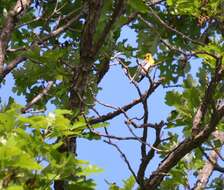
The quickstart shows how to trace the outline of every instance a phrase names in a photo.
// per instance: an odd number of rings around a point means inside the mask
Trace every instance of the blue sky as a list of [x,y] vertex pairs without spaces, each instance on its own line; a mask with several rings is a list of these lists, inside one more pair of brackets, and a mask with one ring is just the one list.
[[[131,175],[125,163],[117,150],[113,147],[101,141],[89,141],[81,139],[80,138],[78,148],[78,155],[80,159],[90,160],[91,164],[95,164],[104,169],[104,172],[93,176],[97,183],[97,190],[103,190],[108,189],[108,185],[104,181],[105,179],[110,182],[115,182],[119,185],[122,185],[122,179],[126,179]],[[105,103],[117,106],[122,106],[130,102],[134,99],[138,98],[138,94],[136,90],[130,82],[125,76],[120,66],[112,66],[110,70],[100,84],[103,90],[98,94],[97,99]],[[171,109],[165,105],[164,100],[165,92],[163,88],[159,88],[150,97],[148,101],[149,107],[149,120],[151,123],[158,122],[165,119]],[[137,172],[141,157],[140,152],[140,143],[135,141],[130,141],[126,142],[122,141],[113,141],[122,149],[127,156],[134,170]],[[113,135],[122,136],[132,136],[124,123],[125,119],[122,115],[110,121],[108,129]],[[122,31],[120,39],[127,38],[129,43],[134,47],[136,46],[136,35],[134,31],[126,27]],[[129,116],[141,116],[142,106],[140,103],[136,108],[128,112]],[[157,158],[151,163],[149,164],[150,172],[157,168],[156,167],[159,161]],[[102,114],[111,111],[110,109],[100,106],[96,106],[97,110]],[[144,79],[140,85],[142,89],[146,89],[148,82]],[[154,138],[152,131],[148,133],[150,142],[153,142]],[[135,133],[140,136],[142,131],[140,130],[135,130]]]
[[[131,175],[125,163],[122,159],[118,151],[113,147],[100,141],[89,141],[81,139],[80,138],[78,148],[78,156],[82,159],[90,160],[91,163],[103,168],[104,172],[93,176],[97,183],[97,190],[105,190],[109,186],[105,183],[104,179],[110,182],[115,182],[119,185],[122,185],[122,179],[126,179]],[[113,66],[100,84],[103,90],[98,94],[97,99],[98,99],[105,103],[117,106],[121,106],[126,104],[138,97],[136,89],[131,85],[129,80],[125,76],[120,66]],[[160,87],[148,98],[149,112],[149,122],[152,123],[159,122],[166,119],[172,108],[165,105],[165,93],[173,89],[164,89]],[[140,143],[133,141],[123,142],[113,141],[117,143],[127,156],[136,173],[141,159],[140,151]],[[125,120],[124,116],[120,116],[110,121],[110,125],[108,129],[113,135],[122,136],[131,136],[124,122]],[[127,27],[124,27],[122,31],[120,39],[127,38],[130,45],[136,48],[136,35],[134,31]],[[191,59],[191,74],[195,77],[200,64],[200,60]],[[151,171],[156,169],[160,160],[157,156],[149,165],[146,174],[148,177]],[[130,117],[135,116],[140,116],[142,108],[140,103],[140,105],[128,112]],[[107,113],[110,109],[100,106],[95,106],[100,113]],[[151,144],[154,140],[154,133],[150,130],[148,139]],[[143,80],[140,85],[141,89],[145,89],[149,83],[145,80]],[[182,130],[172,129],[172,133],[178,133]],[[141,131],[135,130],[135,133],[141,135]]]
[[[115,182],[119,185],[121,185],[122,179],[128,178],[130,174],[119,153],[111,146],[101,141],[90,141],[82,139],[78,139],[78,155],[79,159],[88,160],[91,164],[95,164],[104,169],[104,172],[91,176],[96,180],[97,186],[96,190],[104,190],[108,188],[108,186],[104,180],[111,182]],[[136,89],[131,85],[129,80],[125,76],[120,66],[112,66],[110,70],[100,84],[103,90],[98,94],[97,99],[105,103],[117,106],[121,106],[126,104],[138,97]],[[150,114],[150,122],[155,122],[165,118],[169,110],[161,99],[164,99],[164,92],[160,87],[149,99]],[[140,159],[140,144],[137,142],[123,142],[113,141],[117,143],[127,156],[135,171],[137,170]],[[13,96],[18,104],[25,104],[25,98],[22,96],[17,96],[11,91],[14,84],[12,75],[7,75],[6,82],[0,89],[0,96],[3,102],[7,102],[9,96]],[[123,115],[111,120],[108,129],[112,134],[119,136],[131,136],[126,127]],[[125,26],[122,32],[120,39],[127,38],[129,44],[136,47],[136,36],[135,32]],[[141,104],[135,107],[137,108],[127,113],[133,116],[140,116]],[[112,110],[98,105],[96,108],[102,114]],[[141,86],[144,89],[147,82],[143,80]],[[49,111],[52,111],[55,107],[48,105]],[[151,169],[155,169],[155,164],[153,163],[150,167]],[[141,131],[135,131],[139,136]]]
[[[96,190],[103,190],[108,189],[108,185],[104,181],[105,179],[110,182],[115,182],[119,185],[121,185],[122,179],[128,178],[131,174],[130,174],[126,165],[119,154],[114,147],[111,146],[100,141],[90,141],[82,139],[78,139],[78,158],[84,160],[88,160],[91,164],[95,164],[104,169],[104,172],[91,176],[96,180],[97,186]],[[119,65],[115,66],[112,66],[110,70],[100,84],[102,91],[98,94],[97,99],[105,103],[117,106],[122,106],[130,102],[138,96],[136,89],[131,85],[129,80],[125,76]],[[162,120],[165,120],[171,109],[165,105],[164,100],[165,92],[171,89],[164,90],[160,87],[150,97],[148,101],[149,107],[149,122],[151,123],[158,122]],[[123,142],[113,141],[117,143],[127,156],[134,170],[137,171],[140,160],[140,143],[133,141]],[[131,136],[124,123],[125,119],[122,115],[110,121],[108,129],[113,135],[122,136]],[[15,97],[16,101],[21,104],[25,104],[24,97],[20,96],[20,97],[14,95],[11,90],[14,83],[11,74],[6,79],[6,84],[0,88],[0,96],[4,103],[8,99],[9,95]],[[136,33],[130,29],[126,27],[122,31],[121,38],[119,39],[127,38],[129,43],[133,46],[136,46]],[[128,112],[129,116],[140,116],[142,108],[139,104],[136,108]],[[149,164],[147,176],[149,172],[155,170],[159,161],[160,160],[156,159],[151,163]],[[110,109],[97,105],[96,108],[101,114],[111,111]],[[194,75],[198,67],[198,61],[194,62],[192,72]],[[140,85],[142,89],[146,88],[147,81],[143,80]],[[149,134],[149,142],[153,142],[154,138],[152,131]],[[141,130],[134,130],[137,135],[141,135]],[[53,110],[53,106],[49,105],[49,110]]]

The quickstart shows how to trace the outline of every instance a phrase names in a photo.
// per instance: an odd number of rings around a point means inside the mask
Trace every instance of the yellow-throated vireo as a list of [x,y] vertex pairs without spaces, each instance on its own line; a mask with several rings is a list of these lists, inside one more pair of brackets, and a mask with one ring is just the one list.
[[147,74],[150,70],[155,64],[155,62],[151,54],[152,53],[146,53],[143,60],[138,60],[139,64],[135,74],[134,75],[131,80],[132,81],[140,82]]

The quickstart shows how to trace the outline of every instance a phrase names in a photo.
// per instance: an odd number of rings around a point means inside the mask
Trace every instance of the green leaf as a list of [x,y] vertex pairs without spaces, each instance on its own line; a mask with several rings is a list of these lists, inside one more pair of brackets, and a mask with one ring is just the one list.
[[116,185],[116,183],[112,183],[109,188],[109,190],[120,190],[119,186]]
[[183,14],[181,15],[190,14],[196,16],[198,16],[200,13],[199,9],[201,4],[200,5],[200,1],[196,0],[167,0],[168,7],[169,6],[175,10],[171,13],[178,14]]
[[219,57],[223,55],[224,49],[218,42],[214,41],[215,42],[212,42],[205,46],[200,46],[198,47],[196,53],[197,51],[200,52],[204,52],[202,53],[198,53],[197,56],[203,59],[203,63],[207,64],[213,69],[214,69],[216,64],[216,60],[214,56],[215,56]]
[[133,189],[136,182],[134,177],[132,176],[131,175],[128,179],[124,180],[123,179],[124,187],[123,186],[122,190],[132,190]]
[[6,190],[24,190],[24,188],[22,186],[18,185],[13,185],[9,186]]
[[90,126],[95,129],[97,128],[108,127],[109,125],[109,123],[107,122],[102,122],[104,123],[100,123],[96,124]]
[[72,182],[69,184],[67,189],[70,190],[94,190],[96,189],[95,185],[96,186],[94,182],[92,181],[94,180],[89,179],[88,180],[80,181],[79,181],[75,183],[73,182],[72,184]]
[[28,117],[24,117],[20,116],[18,121],[19,121],[21,126],[24,125],[22,126],[26,125],[30,125],[30,127],[37,129],[43,129],[47,128],[48,124],[49,126],[49,122],[48,118],[47,118],[44,116],[34,116],[27,118]]
[[56,115],[72,115],[72,111],[71,110],[63,109],[57,109],[54,111]]
[[180,105],[182,101],[181,100],[181,94],[179,92],[175,91],[169,91],[168,93],[167,91],[166,98],[165,96],[166,101],[165,103],[170,106],[179,105]]
[[191,75],[187,75],[187,78],[184,82],[184,87],[187,88],[191,88],[195,86],[196,84],[196,82],[194,81],[192,76]]
[[74,123],[70,128],[72,130],[80,131],[86,128],[87,126],[85,121],[84,120],[80,120],[80,121]]
[[16,167],[18,167],[31,170],[41,170],[42,168],[42,166],[41,166],[35,161],[27,154],[23,153],[25,154],[20,155],[20,156],[17,160],[17,162],[13,165]]
[[101,138],[101,136],[96,134],[92,132],[87,132],[89,133],[82,133],[80,136],[80,137],[85,138],[89,140],[100,140]]
[[168,6],[172,6],[173,4],[173,0],[166,0]]
[[100,168],[95,165],[89,165],[86,167],[84,167],[80,173],[77,173],[77,175],[83,175],[88,176],[93,173],[96,173],[103,172],[103,169]]
[[142,13],[147,13],[148,11],[148,9],[144,2],[141,0],[129,0],[128,3],[133,9]]

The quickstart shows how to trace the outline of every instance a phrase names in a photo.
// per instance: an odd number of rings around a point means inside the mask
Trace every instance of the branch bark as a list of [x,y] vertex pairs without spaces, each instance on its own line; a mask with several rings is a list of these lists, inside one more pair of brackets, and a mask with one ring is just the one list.
[[92,0],[88,1],[88,15],[86,21],[86,23],[82,32],[81,40],[80,45],[80,62],[79,66],[74,68],[73,72],[72,83],[73,83],[70,92],[70,105],[69,105],[71,109],[78,109],[82,112],[84,106],[82,100],[79,98],[85,99],[85,93],[87,89],[88,82],[90,73],[91,73],[93,64],[95,60],[94,50],[94,35],[96,30],[96,26],[100,16],[102,5],[102,0]]
[[218,82],[219,82],[221,78],[220,72],[222,72],[221,67],[220,69],[222,62],[222,57],[216,60],[216,68],[215,75],[211,80],[211,81],[208,86],[205,92],[205,94],[201,102],[200,106],[199,106],[193,119],[192,136],[196,136],[200,131],[200,126],[207,111],[209,106],[212,102],[212,98],[214,94],[214,91],[216,87]]
[[[103,0],[88,0],[88,15],[82,32],[80,44],[80,62],[79,66],[74,68],[73,72],[72,81],[72,85],[70,89],[69,106],[70,109],[76,111],[78,110],[79,114],[84,110],[85,106],[83,102],[85,99],[85,94],[89,83],[89,76],[91,73],[93,64],[95,60],[93,52],[94,36],[96,30],[96,26],[98,22],[100,16]],[[65,137],[63,145],[59,149],[60,152],[68,152],[76,154],[76,137],[66,138]],[[55,190],[64,190],[66,185],[64,180],[56,180],[54,186]],[[74,122],[74,118],[71,118],[72,122]]]
[[7,75],[8,74],[15,68],[16,68],[18,64],[22,63],[22,62],[27,60],[27,58],[23,56],[19,56],[17,57],[8,64],[4,69],[1,77],[0,78],[0,84],[2,81]]
[[114,24],[119,17],[122,13],[124,9],[124,4],[126,0],[118,0],[118,1],[115,6],[115,8],[111,17],[111,19],[106,25],[97,42],[94,46],[94,55],[96,55],[102,46],[107,36],[111,30]]
[[144,182],[145,172],[148,165],[151,159],[154,157],[155,153],[155,149],[161,142],[160,135],[161,130],[163,125],[163,122],[159,123],[161,124],[155,126],[156,134],[156,138],[154,144],[153,142],[153,147],[156,147],[150,149],[147,154],[143,157],[142,158],[141,163],[140,163],[138,171],[137,176],[138,181],[144,190]]
[[188,138],[186,139],[182,142],[173,150],[171,152],[161,163],[157,169],[157,170],[152,173],[150,177],[147,181],[145,187],[145,189],[151,190],[152,189],[156,189],[159,185],[163,179],[165,174],[171,170],[186,154],[190,152],[194,149],[199,146],[204,142],[206,141],[210,134],[214,131],[216,126],[223,116],[224,114],[224,107],[222,107],[222,109],[217,112],[213,113],[209,125],[205,127],[203,131],[202,131],[194,138]]
[[[199,133],[192,137],[184,140],[163,159],[160,164],[156,171],[153,172],[147,181],[145,187],[145,189],[156,189],[159,185],[163,179],[165,174],[167,174],[186,154],[190,152],[194,149],[198,147],[204,142],[205,142],[210,135],[215,129],[215,128],[223,116],[224,114],[224,107],[223,105],[218,108],[213,110],[213,112],[210,119],[210,123],[202,129]],[[206,97],[210,97],[210,90],[214,91],[216,88],[218,83],[223,77],[223,72],[221,68],[221,62],[222,58],[221,57],[218,61],[217,59],[216,69],[215,73],[205,93],[205,97],[203,101],[207,99]],[[201,123],[201,119],[200,121],[197,123]]]
[[[219,150],[212,150],[210,153],[209,157],[204,166],[199,172],[198,178],[194,188],[191,189],[194,190],[201,190],[205,188],[211,175],[214,170],[218,160],[219,155],[218,155],[217,151],[219,152],[220,150],[219,148]],[[218,139],[222,144],[224,141],[224,133],[222,132],[216,131],[211,135],[213,135],[215,139]]]
[[8,44],[10,40],[11,36],[19,17],[29,6],[31,4],[31,0],[17,0],[17,2],[15,6],[9,11],[7,16],[4,22],[2,30],[0,36],[0,77],[1,79],[4,71],[4,66],[6,50],[8,48]]
[[[153,9],[151,6],[148,6],[149,10],[150,10],[149,14],[152,14],[155,19],[157,19],[158,22],[165,28],[169,30],[182,37],[182,38],[187,40],[193,43],[199,45],[203,45],[201,46],[205,45],[201,42],[191,38],[183,33],[174,28],[169,25],[163,20],[160,17]],[[139,18],[141,19],[141,17],[139,14]],[[144,23],[144,20],[143,21]]]
[[134,100],[130,103],[122,107],[118,110],[111,112],[108,113],[97,118],[95,118],[89,121],[90,124],[94,124],[107,121],[114,118],[115,117],[121,114],[125,111],[127,111],[133,107],[134,106],[142,102],[142,99],[145,98],[150,95],[158,88],[162,81],[159,81],[155,83],[150,87],[150,89],[143,94],[142,95],[142,96]]
[[[46,36],[39,40],[39,42],[33,42],[33,45],[29,48],[33,48],[37,45],[41,45],[45,42],[51,38],[55,37],[59,35],[72,25],[75,22],[86,12],[86,5],[84,5],[81,11],[64,25],[56,29],[50,33]],[[6,76],[14,69],[18,66],[18,64],[22,63],[22,62],[27,60],[27,58],[25,56],[21,55],[17,57],[9,63],[7,64],[5,68],[4,68],[2,64],[2,69],[3,67],[2,74],[1,71],[0,69],[0,83],[1,83]],[[27,49],[28,48],[23,48],[23,51],[26,51]],[[0,63],[0,68],[1,69],[1,65]],[[1,58],[1,54],[0,56]]]
[[41,93],[40,93],[35,97],[23,108],[21,110],[22,113],[27,113],[25,112],[29,109],[35,104],[42,99],[43,96],[47,95],[48,91],[49,91],[53,84],[53,81],[49,81],[47,87],[43,89]]

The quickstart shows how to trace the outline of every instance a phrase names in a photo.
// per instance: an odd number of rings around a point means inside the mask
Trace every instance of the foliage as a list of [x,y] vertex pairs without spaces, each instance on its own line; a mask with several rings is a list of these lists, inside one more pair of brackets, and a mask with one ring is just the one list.
[[116,183],[114,183],[110,184],[109,190],[131,190],[133,189],[135,184],[135,180],[133,176],[130,176],[128,179],[124,180],[123,181],[123,187],[121,188],[116,185]]
[[[61,139],[67,135],[75,134],[77,135],[81,134],[80,129],[80,123],[74,123],[74,125],[69,127],[69,121],[62,115],[69,112],[65,110],[56,110],[55,115],[52,113],[47,116],[38,116],[40,115],[25,117],[20,115],[20,106],[14,103],[11,104],[6,106],[8,107],[2,108],[0,115],[1,119],[0,146],[0,152],[1,156],[0,161],[1,175],[0,179],[3,188],[7,186],[7,189],[31,189],[29,188],[39,189],[44,188],[49,190],[54,180],[62,179],[67,181],[67,188],[71,189],[75,187],[82,190],[84,186],[87,189],[94,189],[95,185],[93,181],[86,178],[89,174],[102,171],[98,167],[91,165],[86,161],[74,159],[73,154],[62,153],[58,152],[58,148],[63,143],[60,141],[56,143],[54,139],[60,134]],[[67,175],[71,172],[76,178]],[[69,132],[70,129],[74,132]]]
[[[123,187],[119,187],[116,183],[109,183],[109,190],[156,189],[202,189],[206,188],[223,189],[223,184],[218,175],[212,175],[214,171],[223,172],[223,168],[219,164],[222,158],[223,130],[224,100],[224,69],[223,65],[224,59],[224,13],[224,4],[222,0],[168,0],[164,1],[156,0],[149,1],[139,0],[91,0],[87,1],[79,0],[59,0],[55,1],[37,0],[3,0],[0,5],[0,66],[0,88],[12,81],[14,82],[12,90],[15,96],[22,97],[26,100],[26,105],[19,105],[10,97],[4,101],[7,105],[1,102],[0,121],[0,189],[7,189],[83,189],[90,190],[96,188],[95,183],[88,175],[102,171],[96,166],[92,165],[87,161],[76,159],[76,138],[84,138],[90,140],[102,140],[117,149],[131,173],[131,177],[123,181]],[[120,66],[128,79],[138,93],[139,97],[123,106],[118,107],[101,102],[97,96],[99,92],[104,90],[100,83],[111,69],[111,65]],[[150,96],[158,92],[165,95],[165,99],[157,100],[164,104],[171,110],[168,117],[154,123],[149,113],[153,112],[155,108],[149,106]],[[113,140],[136,140],[139,144],[140,156],[138,160],[139,167],[136,172],[132,167],[132,163],[136,161],[127,157]],[[140,62],[149,51],[155,59],[155,64],[140,85],[130,79],[135,74]],[[121,137],[107,132],[108,120],[118,118],[121,123],[126,125],[133,137]],[[114,109],[110,112],[100,115],[98,105]],[[130,43],[130,37],[126,34],[130,30],[135,33],[135,44]],[[155,163],[159,163],[154,171],[148,166]],[[56,110],[49,112],[49,105],[53,105]],[[206,170],[211,160],[212,164],[210,171]],[[138,104],[142,104],[142,108],[134,109]],[[129,116],[132,110],[134,117]],[[138,116],[143,112],[142,118]],[[189,178],[194,178],[195,183]],[[105,128],[104,131],[97,128]]]

